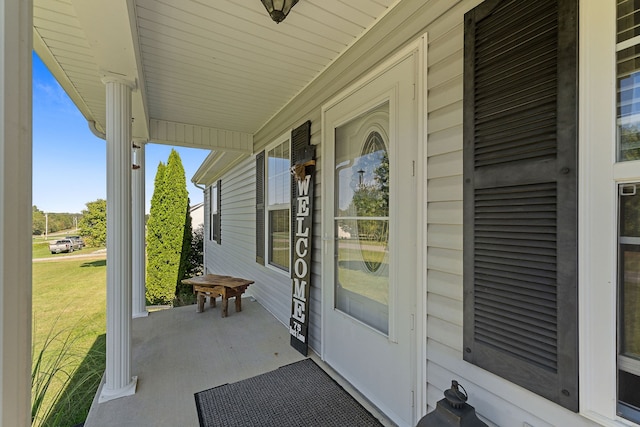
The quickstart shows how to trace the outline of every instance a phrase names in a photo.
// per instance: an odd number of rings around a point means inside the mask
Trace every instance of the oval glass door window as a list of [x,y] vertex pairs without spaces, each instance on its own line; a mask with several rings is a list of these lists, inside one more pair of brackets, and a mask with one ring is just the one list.
[[389,271],[389,166],[388,140],[389,104],[385,103],[335,128],[335,213],[336,253],[335,308],[383,333],[388,335]]
[[358,218],[357,225],[361,255],[366,268],[370,273],[375,273],[381,268],[387,253],[388,237],[388,221],[381,218],[388,218],[389,210],[389,166],[388,153],[382,137],[378,131],[372,131],[368,136],[362,150],[361,155],[356,162],[358,177],[358,183],[355,191],[354,202]]

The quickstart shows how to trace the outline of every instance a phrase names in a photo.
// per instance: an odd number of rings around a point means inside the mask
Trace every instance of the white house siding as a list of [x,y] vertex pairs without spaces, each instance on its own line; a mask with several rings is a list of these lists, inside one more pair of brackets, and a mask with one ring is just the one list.
[[[499,377],[463,361],[463,257],[462,248],[463,194],[462,161],[463,121],[463,17],[465,12],[480,4],[482,0],[405,0],[388,17],[381,30],[375,28],[313,83],[254,136],[254,152],[260,152],[277,136],[307,120],[312,121],[312,145],[321,144],[320,110],[322,106],[397,50],[424,34],[428,35],[426,122],[427,129],[426,158],[427,201],[423,201],[427,211],[427,239],[424,243],[427,255],[427,265],[423,266],[426,277],[426,355],[422,362],[426,365],[426,399],[428,404],[424,412],[431,411],[453,379],[458,380],[470,394],[469,402],[490,425],[507,426],[584,426],[595,425],[586,419]],[[254,199],[255,161],[251,157],[222,178],[222,247],[207,241],[207,267],[213,272],[251,277],[257,282],[251,289],[256,298],[282,322],[288,324],[290,305],[290,286],[288,277],[255,263]],[[320,150],[318,146],[317,153],[316,197],[311,299],[311,347],[321,353],[320,335],[321,213],[320,187],[322,180]]]
[[462,175],[463,113],[463,42],[464,36],[463,15],[481,1],[460,1],[437,21],[425,28],[429,40],[427,56],[428,67],[427,82],[428,91],[427,108],[427,243],[427,398],[430,412],[443,395],[443,390],[449,387],[452,379],[458,380],[469,393],[470,402],[487,422],[501,426],[522,426],[524,422],[532,426],[584,426],[593,425],[588,420],[494,375],[463,361],[463,240],[462,211],[463,181]]
[[[258,264],[255,259],[255,157],[252,156],[237,166],[230,172],[222,176],[220,213],[221,217],[221,245],[208,239],[210,222],[206,220],[205,265],[208,273],[231,275],[248,278],[256,282],[249,289],[250,294],[288,328],[291,311],[291,280],[288,274],[269,267]],[[317,352],[321,353],[320,330],[321,299],[319,274],[321,253],[320,224],[320,171],[318,166],[316,178],[313,254],[310,302],[309,346]],[[312,120],[312,144],[317,144],[320,139],[320,125],[319,120]],[[209,192],[205,191],[206,218],[209,218]]]
[[205,266],[208,272],[216,274],[230,275],[247,278],[256,281],[249,289],[250,293],[282,322],[288,322],[286,296],[289,281],[287,275],[271,269],[263,267],[256,263],[255,254],[255,158],[251,157],[243,162],[228,174],[222,177],[220,213],[221,217],[221,246],[214,241],[207,241]]

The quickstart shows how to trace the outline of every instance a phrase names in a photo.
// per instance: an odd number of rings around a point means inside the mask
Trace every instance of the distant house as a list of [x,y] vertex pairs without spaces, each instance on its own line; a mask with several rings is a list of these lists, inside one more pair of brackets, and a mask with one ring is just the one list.
[[204,225],[204,203],[202,202],[197,204],[190,206],[189,211],[190,209],[190,213],[192,224],[192,229],[196,229],[199,226]]

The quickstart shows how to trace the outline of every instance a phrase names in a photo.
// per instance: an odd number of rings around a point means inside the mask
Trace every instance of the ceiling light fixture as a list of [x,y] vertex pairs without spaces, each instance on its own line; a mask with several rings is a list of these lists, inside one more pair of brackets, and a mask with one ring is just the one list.
[[266,9],[271,17],[276,23],[280,23],[286,18],[289,13],[291,9],[299,0],[261,0]]

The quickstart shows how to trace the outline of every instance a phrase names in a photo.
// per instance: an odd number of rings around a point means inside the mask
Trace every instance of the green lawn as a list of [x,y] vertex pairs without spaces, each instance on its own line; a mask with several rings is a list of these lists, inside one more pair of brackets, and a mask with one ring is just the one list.
[[[387,261],[388,253],[385,243],[370,241],[359,241],[355,240],[350,241],[342,240],[338,241],[338,266],[337,273],[339,282],[343,288],[378,302],[384,305],[388,305],[389,282]],[[367,263],[371,266],[373,271],[368,270]]]
[[[37,417],[33,424],[39,426],[72,426],[84,421],[104,371],[105,357],[106,293],[106,259],[61,259],[56,262],[37,262],[33,264],[33,328],[34,360],[39,355],[49,336],[56,337],[47,346],[43,358],[45,362],[54,360],[62,347],[67,345],[65,357],[61,363],[62,370],[58,380],[51,385],[44,402],[43,407],[52,407],[51,416],[43,418]],[[66,375],[70,377],[69,383],[57,400],[53,401],[52,397],[61,387],[59,380]]]
[[63,258],[70,255],[89,254],[104,248],[100,248],[86,247],[78,251],[74,251],[73,253],[68,253],[52,254],[49,250],[49,241],[34,240],[32,246],[32,255],[33,259],[44,258]]
[[34,242],[32,246],[32,255],[34,259],[38,258],[42,258],[52,256],[52,255],[49,250],[49,242],[44,242],[40,241],[38,242]]

